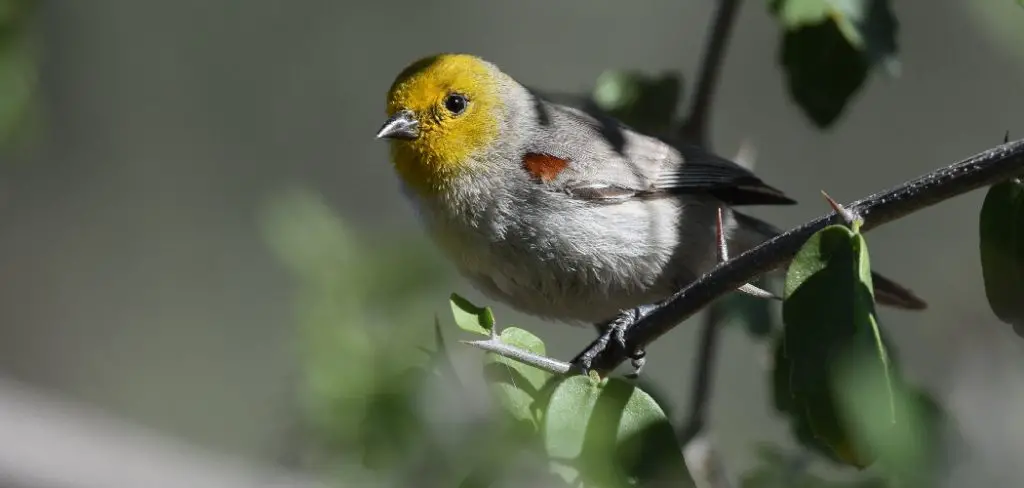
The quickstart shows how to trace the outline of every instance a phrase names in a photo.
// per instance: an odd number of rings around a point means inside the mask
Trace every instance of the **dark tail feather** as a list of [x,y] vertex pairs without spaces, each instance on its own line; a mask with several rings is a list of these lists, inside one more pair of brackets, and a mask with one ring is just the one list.
[[883,305],[909,310],[922,310],[927,308],[927,303],[917,296],[914,292],[891,280],[881,275],[876,272],[872,272],[872,279],[875,297],[876,302]]
[[[873,271],[872,279],[876,302],[883,305],[909,310],[922,310],[927,308],[927,304],[913,292],[905,287]],[[732,210],[732,214],[735,219],[737,227],[733,237],[738,245],[736,249],[732,251],[734,256],[782,232],[780,230],[768,223],[756,218]]]

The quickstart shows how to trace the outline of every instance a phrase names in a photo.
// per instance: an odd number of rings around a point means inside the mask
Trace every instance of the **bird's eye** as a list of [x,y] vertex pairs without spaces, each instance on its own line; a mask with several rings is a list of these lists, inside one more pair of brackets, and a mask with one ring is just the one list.
[[449,94],[444,102],[445,108],[454,115],[459,115],[465,110],[468,103],[467,99],[463,95],[457,94]]

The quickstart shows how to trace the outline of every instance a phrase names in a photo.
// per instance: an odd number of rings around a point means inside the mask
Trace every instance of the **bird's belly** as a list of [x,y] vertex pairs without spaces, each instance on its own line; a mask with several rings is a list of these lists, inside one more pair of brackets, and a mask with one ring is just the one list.
[[616,207],[590,207],[568,212],[550,212],[546,215],[512,219],[495,218],[482,224],[469,225],[459,221],[435,220],[432,233],[436,241],[466,278],[488,295],[528,314],[571,323],[597,323],[612,318],[620,311],[666,298],[681,284],[695,277],[686,259],[681,258],[677,226],[679,212],[668,205],[653,205],[649,202],[630,202]]

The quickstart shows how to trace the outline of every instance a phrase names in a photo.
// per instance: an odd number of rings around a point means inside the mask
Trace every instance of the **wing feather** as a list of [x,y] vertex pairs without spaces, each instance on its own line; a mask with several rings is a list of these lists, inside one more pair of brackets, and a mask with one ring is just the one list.
[[611,203],[635,199],[663,198],[685,194],[709,194],[729,205],[780,205],[796,203],[781,191],[765,183],[747,168],[727,159],[710,153],[694,145],[671,141],[639,133],[594,109],[588,111],[540,100],[536,108],[543,111],[549,123],[536,125],[531,142],[524,149],[524,156],[532,153],[549,154],[571,162],[555,179],[546,183],[554,190],[561,190],[576,198]]

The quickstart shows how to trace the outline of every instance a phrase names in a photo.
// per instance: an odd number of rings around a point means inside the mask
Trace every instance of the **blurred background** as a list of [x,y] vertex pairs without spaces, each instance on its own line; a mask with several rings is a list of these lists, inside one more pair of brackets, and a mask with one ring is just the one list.
[[[588,93],[605,68],[635,69],[654,74],[681,70],[689,94],[714,4],[713,0],[592,0],[489,2],[458,0],[366,2],[316,0],[27,2],[0,0],[0,26],[19,24],[0,31],[0,270],[0,486],[254,486],[282,476],[297,484],[332,478],[322,467],[349,455],[343,444],[327,456],[309,454],[325,429],[345,439],[360,423],[340,413],[359,377],[393,377],[378,349],[353,345],[385,333],[404,345],[432,340],[434,317],[450,322],[448,295],[453,291],[495,308],[499,323],[523,326],[543,338],[555,357],[568,359],[592,339],[592,331],[544,323],[488,301],[460,279],[424,237],[387,161],[387,147],[372,137],[383,121],[385,92],[397,72],[420,56],[445,51],[471,52],[489,59],[526,84],[554,92]],[[828,211],[818,191],[848,202],[985,149],[1024,134],[1024,10],[1009,0],[896,2],[902,74],[896,79],[873,75],[834,127],[820,132],[790,101],[777,60],[779,29],[762,2],[745,2],[731,40],[712,115],[712,148],[729,157],[749,143],[763,178],[800,201],[802,205],[750,211],[786,228]],[[873,266],[909,286],[931,303],[925,313],[881,312],[909,375],[948,405],[978,455],[961,457],[951,478],[1008,487],[1024,480],[1024,468],[1013,463],[1024,450],[1024,426],[1018,421],[1024,390],[1024,343],[994,318],[985,300],[977,251],[977,217],[983,194],[975,191],[870,233]],[[769,408],[764,348],[738,328],[724,332],[710,427],[731,472],[740,473],[754,462],[754,443],[790,443],[788,431]],[[684,404],[688,391],[696,328],[684,324],[651,348],[646,373],[672,403]],[[449,344],[456,363],[479,361],[479,353]]]

